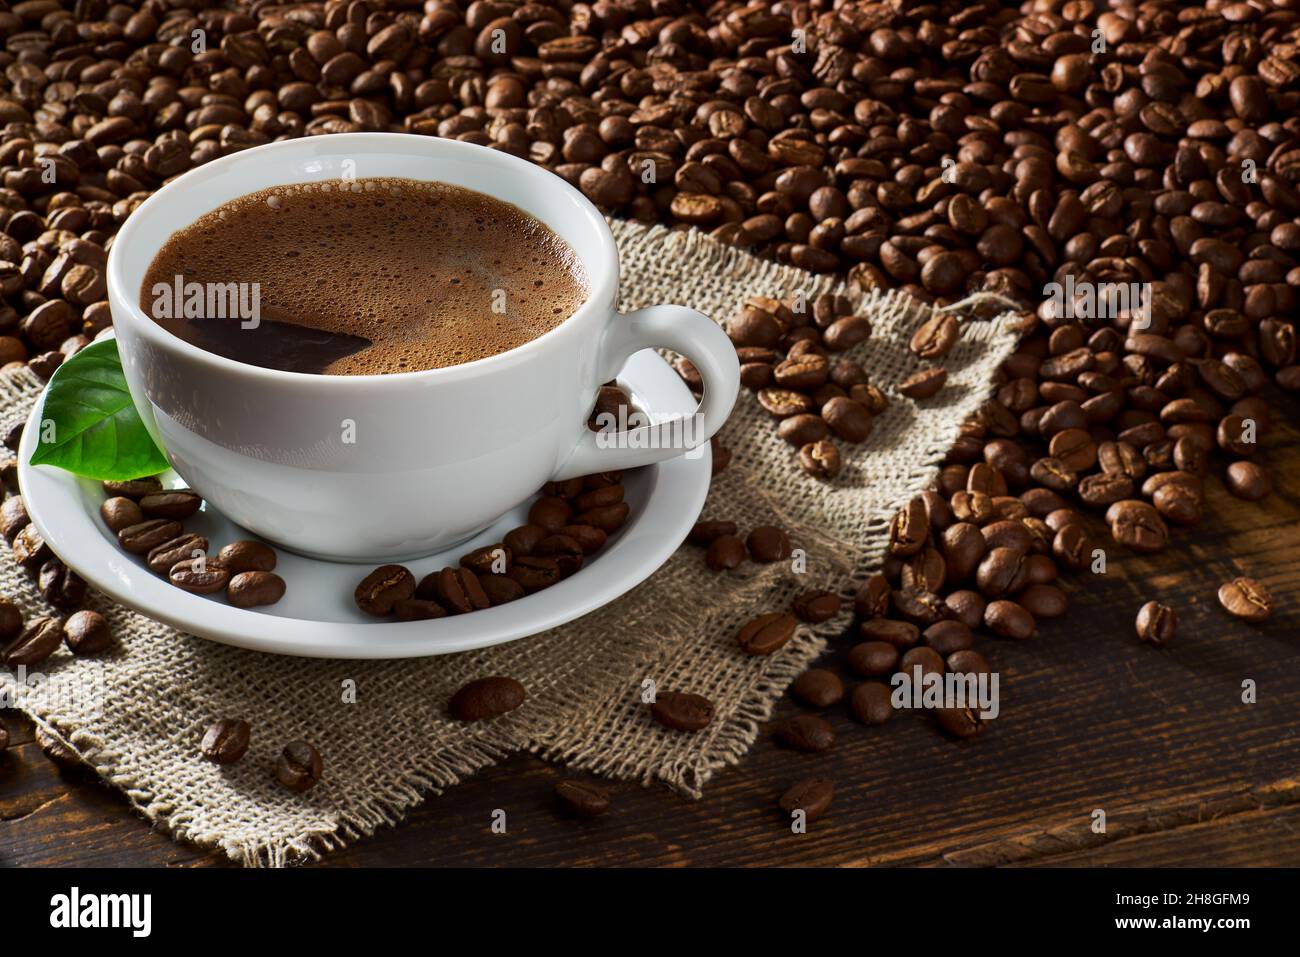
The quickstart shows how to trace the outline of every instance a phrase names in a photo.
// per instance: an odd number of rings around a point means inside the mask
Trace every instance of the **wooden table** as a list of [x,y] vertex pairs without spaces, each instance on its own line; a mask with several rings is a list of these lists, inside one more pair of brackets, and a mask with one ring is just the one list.
[[[1260,457],[1274,476],[1276,491],[1260,505],[1238,502],[1211,479],[1204,524],[1175,533],[1173,547],[1156,556],[1136,556],[1110,545],[1107,574],[1075,576],[1066,583],[1074,606],[1065,618],[1043,623],[1038,639],[1020,644],[990,637],[980,646],[1002,677],[1002,714],[979,740],[958,743],[943,737],[925,715],[901,714],[883,728],[864,728],[836,707],[829,716],[840,738],[834,750],[822,755],[794,754],[764,736],[740,765],[718,773],[699,802],[682,799],[660,786],[614,785],[615,807],[602,819],[582,823],[556,814],[551,787],[565,773],[530,756],[516,756],[417,808],[407,821],[324,859],[331,865],[1114,865],[1295,865],[1300,863],[1300,480],[1300,444],[1294,402],[1280,412]],[[0,865],[222,865],[220,854],[174,843],[132,814],[123,798],[83,772],[61,772],[39,752],[27,721],[8,711],[4,717],[14,742],[0,765]],[[786,784],[813,774],[832,777],[838,790],[831,811],[802,835],[793,835],[774,803]],[[1218,584],[1240,573],[1264,580],[1279,604],[1272,620],[1260,629],[1229,618],[1216,603]],[[1151,596],[1173,604],[1180,618],[1175,643],[1159,651],[1138,643],[1132,630],[1136,609]],[[496,807],[508,811],[509,833],[492,834],[489,818]],[[1257,702],[1242,703],[1243,681],[1255,682]],[[1096,810],[1105,812],[1106,833],[1092,829]],[[786,699],[778,718],[796,707]]]

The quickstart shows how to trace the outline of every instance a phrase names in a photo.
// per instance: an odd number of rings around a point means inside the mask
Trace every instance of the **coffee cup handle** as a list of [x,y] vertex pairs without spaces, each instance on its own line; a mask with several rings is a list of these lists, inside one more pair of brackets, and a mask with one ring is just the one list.
[[637,467],[676,457],[704,444],[721,428],[735,404],[739,386],[739,365],[734,346],[721,328],[704,314],[680,305],[656,305],[615,317],[606,328],[598,356],[598,382],[611,381],[632,355],[645,348],[666,347],[687,357],[699,371],[704,387],[702,400],[689,423],[679,418],[619,433],[586,431],[553,477],[562,480],[590,474]]

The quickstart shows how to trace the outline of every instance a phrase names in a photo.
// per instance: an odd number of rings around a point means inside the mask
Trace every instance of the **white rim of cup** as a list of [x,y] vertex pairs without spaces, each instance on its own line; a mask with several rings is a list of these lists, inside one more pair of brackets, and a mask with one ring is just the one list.
[[[406,133],[341,133],[268,143],[213,160],[188,172],[159,189],[132,212],[114,238],[107,265],[109,293],[114,325],[129,323],[138,334],[161,349],[174,351],[229,374],[304,386],[329,383],[330,388],[372,388],[388,384],[394,387],[456,380],[522,362],[595,312],[616,309],[619,271],[618,252],[605,219],[585,196],[557,175],[507,153],[464,142]],[[142,312],[134,295],[125,295],[121,249],[128,249],[142,222],[150,216],[166,215],[165,207],[172,193],[184,189],[202,189],[202,181],[242,164],[273,161],[267,153],[309,151],[314,147],[329,153],[347,152],[346,142],[356,143],[359,148],[389,146],[407,153],[414,141],[462,160],[502,167],[502,175],[522,175],[538,179],[544,189],[558,190],[576,209],[585,225],[597,236],[601,263],[582,262],[589,282],[589,295],[582,305],[555,328],[511,350],[458,365],[406,372],[343,376],[284,371],[244,363],[205,351],[166,330]],[[565,241],[570,241],[554,225],[535,216]],[[365,150],[384,153],[382,148]],[[286,186],[302,181],[289,180]]]

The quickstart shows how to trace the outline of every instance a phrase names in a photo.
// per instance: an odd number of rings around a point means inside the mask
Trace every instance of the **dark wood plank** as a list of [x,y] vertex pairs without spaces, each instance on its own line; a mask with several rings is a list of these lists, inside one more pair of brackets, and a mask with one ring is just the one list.
[[[865,729],[838,708],[829,716],[841,739],[832,753],[814,756],[791,753],[764,737],[745,761],[718,774],[698,803],[683,799],[656,785],[615,784],[615,808],[593,823],[568,820],[556,815],[550,789],[566,772],[521,754],[416,808],[407,821],[328,857],[337,866],[400,864],[523,866],[569,864],[701,865],[923,865],[1188,863],[1300,864],[1300,844],[1292,834],[1300,801],[1300,641],[1300,607],[1300,434],[1284,423],[1269,437],[1263,459],[1270,464],[1278,490],[1258,506],[1241,503],[1210,482],[1207,522],[1175,533],[1175,546],[1158,556],[1133,556],[1111,546],[1107,574],[1067,582],[1074,606],[1065,618],[1044,624],[1039,638],[1020,644],[989,638],[981,647],[1002,674],[1004,713],[980,740],[961,743],[943,738],[925,716],[901,714],[885,728]],[[124,800],[98,783],[80,781],[54,771],[12,716],[6,719],[18,743],[0,775],[0,861],[9,864],[221,864],[218,854],[176,845],[131,814]],[[833,777],[839,790],[832,811],[805,835],[792,835],[774,807],[776,796],[792,780],[813,774]],[[1255,628],[1227,617],[1214,598],[1219,583],[1239,573],[1261,578],[1279,601],[1269,625]],[[1175,606],[1181,619],[1176,643],[1157,651],[1135,641],[1132,620],[1141,601],[1156,595]],[[508,813],[508,834],[492,834],[489,817],[498,807]],[[1242,704],[1240,690],[1246,678],[1258,683],[1258,703]],[[1092,834],[1090,814],[1099,807],[1107,814],[1107,834]]]

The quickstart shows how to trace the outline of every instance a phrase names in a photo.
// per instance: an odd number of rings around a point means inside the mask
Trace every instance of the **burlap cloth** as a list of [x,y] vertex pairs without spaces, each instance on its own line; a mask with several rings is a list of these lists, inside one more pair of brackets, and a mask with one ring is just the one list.
[[[893,401],[864,445],[842,445],[846,466],[834,483],[820,483],[801,472],[792,447],[777,437],[772,420],[744,390],[721,438],[735,458],[713,484],[704,517],[734,520],[743,530],[771,522],[788,529],[798,552],[790,565],[754,565],[721,575],[705,568],[700,550],[686,544],[650,579],[619,600],[562,628],[495,648],[440,658],[369,662],[278,657],[246,651],[187,636],[93,595],[90,605],[105,614],[119,639],[118,650],[95,661],[75,659],[62,648],[38,670],[96,682],[102,694],[54,700],[40,688],[17,687],[17,705],[74,749],[147,818],[179,839],[220,848],[240,864],[277,866],[319,854],[400,819],[415,804],[517,750],[614,778],[661,782],[694,797],[716,770],[741,759],[787,686],[848,623],[851,610],[815,629],[803,627],[789,644],[769,658],[746,657],[733,639],[742,623],[761,611],[787,609],[798,591],[827,586],[848,595],[882,554],[891,511],[928,483],[963,422],[988,395],[995,370],[1015,344],[1010,319],[963,323],[960,343],[944,361],[950,379],[938,397],[918,403],[899,397],[892,386],[922,365],[906,348],[911,332],[929,311],[906,297],[872,296],[860,305],[876,332],[852,353]],[[755,258],[700,234],[613,223],[623,265],[622,308],[631,309],[659,302],[685,303],[721,320],[733,315],[746,295],[845,292],[841,283]],[[447,719],[447,699],[465,681],[489,674],[513,675],[528,688],[528,699],[516,713],[469,726]],[[700,692],[716,702],[716,719],[694,735],[669,731],[651,722],[641,696],[645,678],[661,689]],[[316,743],[326,767],[320,786],[302,797],[276,785],[270,770],[282,744],[300,737]],[[197,747],[207,723],[219,716],[244,716],[253,726],[253,744],[241,763],[225,769],[199,759]],[[0,548],[0,592],[18,602],[28,616],[50,613],[27,574]],[[0,375],[0,419],[27,414],[41,386],[26,369]],[[356,703],[343,703],[344,680],[356,682]]]

